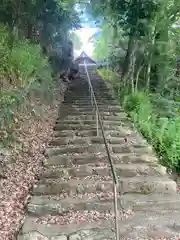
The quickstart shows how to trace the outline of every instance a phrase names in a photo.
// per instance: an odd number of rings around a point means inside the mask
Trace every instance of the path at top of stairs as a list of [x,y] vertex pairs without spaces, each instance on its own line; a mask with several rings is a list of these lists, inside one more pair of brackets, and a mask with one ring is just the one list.
[[[45,153],[46,157],[44,161],[44,171],[37,185],[35,185],[32,193],[32,197],[27,207],[27,217],[19,235],[17,240],[106,240],[115,239],[113,193],[113,187],[112,176],[101,132],[99,132],[99,136],[96,135],[96,125],[95,110],[91,107],[88,84],[85,78],[85,73],[81,68],[81,79],[76,80],[71,88],[66,92],[64,104],[61,106],[56,124],[54,127],[54,136]],[[96,74],[95,70],[91,66],[90,75],[102,119],[106,137],[119,181],[118,192],[119,231],[120,235],[120,239],[176,239],[176,236],[180,236],[180,199],[176,192],[176,183],[169,178],[164,167],[158,164],[158,161],[151,148],[146,142],[137,132],[117,101],[112,95],[106,85]]]

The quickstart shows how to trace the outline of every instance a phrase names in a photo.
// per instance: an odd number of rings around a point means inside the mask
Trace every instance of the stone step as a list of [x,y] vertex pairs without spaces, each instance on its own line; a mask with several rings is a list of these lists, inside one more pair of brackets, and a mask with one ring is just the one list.
[[[83,130],[81,131],[88,130],[97,130],[97,125],[95,124],[89,125],[71,124],[67,125],[62,123],[60,123],[54,126],[54,130],[56,131],[71,130],[77,130],[79,131]],[[113,125],[105,125],[104,123],[103,128],[105,130],[118,130],[120,131],[124,126],[126,127],[130,124],[125,124],[123,125],[121,121],[120,123]]]
[[[125,112],[124,111],[119,105],[111,105],[107,104],[109,105],[103,104],[99,104],[99,109],[103,109],[108,110],[118,111],[123,112],[121,111]],[[74,105],[78,108],[77,109],[81,110],[82,108],[87,109],[88,109],[92,110],[93,106],[91,104],[85,105],[78,105],[80,104],[76,105],[74,102],[73,107]],[[70,105],[65,103],[64,102],[63,107],[66,107]]]
[[[69,97],[68,95],[65,96],[65,100],[68,102],[71,101],[75,103],[84,105],[91,104],[91,96],[86,94],[87,95],[83,98],[81,98],[77,95],[75,96],[74,94],[72,97],[72,93],[69,93]],[[114,98],[113,99],[109,99],[101,97],[102,98],[96,99],[97,103],[97,104],[104,105],[115,106],[113,105],[120,106],[120,104],[118,100]]]
[[[94,116],[96,114],[94,110],[92,112],[92,110],[90,111],[77,111],[67,112],[67,114],[69,114],[71,116],[82,116],[84,115],[89,116],[93,115]],[[101,111],[100,114],[101,117],[106,116],[121,116],[121,113],[123,113],[123,112],[119,113],[121,112],[114,112],[105,111]],[[59,118],[61,117],[60,115]]]
[[[57,126],[62,125],[68,126],[75,125],[92,125],[92,126],[96,125],[96,119],[92,120],[69,120],[65,119],[62,121],[60,121],[56,123]],[[126,119],[119,121],[115,121],[103,120],[102,122],[104,127],[105,124],[106,125],[110,125],[108,126],[112,125],[121,126],[131,124],[131,123],[126,117]]]
[[153,157],[154,153],[152,147],[150,145],[146,145],[133,143],[126,143],[128,144],[115,145],[115,144],[110,146],[112,146],[112,152],[117,154],[121,153],[125,153],[130,152],[137,154],[151,154]]
[[[46,149],[45,154],[45,156],[49,157],[59,155],[65,154],[84,153],[86,152],[91,153],[96,153],[104,151],[106,151],[105,149],[105,145],[103,144],[79,144],[75,145],[66,145],[58,147],[53,147],[53,146]],[[144,154],[148,153],[153,154],[153,151],[151,146],[147,146],[133,143],[126,143],[122,144],[112,144],[110,145],[109,143],[109,149],[110,153],[118,153],[116,154],[122,153],[124,154],[129,153]]]
[[[75,130],[71,130],[55,131],[54,133],[54,137],[73,137],[71,138],[78,137],[86,137],[97,136],[97,129],[93,130],[87,130],[81,131]],[[135,137],[139,138],[139,136],[136,132],[129,129],[125,127],[121,128],[123,129],[117,130],[104,130],[105,136],[108,137],[121,137],[130,138],[134,136],[137,136]],[[102,136],[101,130],[100,132],[99,130],[99,135]]]
[[[80,107],[83,108],[89,108],[93,106],[94,106],[94,104],[92,105],[91,101],[89,98],[86,102],[82,101],[76,101],[69,99],[65,99],[63,103],[63,106],[70,105],[74,105],[80,108]],[[97,101],[97,104],[99,109],[105,106],[105,105],[108,106],[117,106],[118,104],[118,102],[114,102],[110,100],[109,99],[109,103],[106,99],[106,101],[100,100],[102,101]]]
[[[112,191],[110,194],[100,195],[96,197],[96,195],[79,195],[81,196],[76,195],[72,197],[64,198],[57,196],[33,196],[30,202],[27,207],[28,214],[32,216],[42,216],[50,214],[55,215],[66,213],[70,211],[95,211],[103,213],[104,212],[114,212],[114,203],[113,201],[114,195]],[[118,210],[120,211],[130,209],[134,211],[146,211],[148,207],[150,211],[154,211],[167,209],[176,210],[180,210],[180,198],[174,195],[174,197],[172,200],[172,195],[165,195],[167,194],[161,195],[157,194],[149,195],[140,195],[138,194],[134,195],[130,195],[126,194],[128,195],[123,195],[118,198]]]
[[[59,117],[61,117],[62,113],[66,114],[67,115],[76,115],[74,116],[79,115],[77,116],[82,115],[96,115],[96,113],[95,109],[91,108],[92,107],[88,108],[83,108],[79,109],[75,106],[70,106],[63,109],[62,107],[59,112]],[[99,111],[99,115],[102,116],[122,116],[123,111],[119,110],[118,111],[109,109],[100,109]]]
[[[76,91],[73,91],[73,95],[75,93],[80,93],[82,96],[84,92],[86,92],[90,93],[89,89],[89,85],[88,84],[84,82],[83,84],[79,83],[81,84],[70,85],[72,86],[67,90],[71,90],[72,89]],[[94,84],[92,85],[93,89],[93,90],[96,94],[96,92],[101,92],[102,94],[101,88],[102,90],[102,87],[100,86],[98,86]],[[103,91],[104,89],[106,93],[109,93],[110,91],[107,87],[105,88],[103,87]]]
[[98,240],[102,239],[105,240],[114,240],[114,234],[112,230],[108,230],[109,226],[113,227],[113,225],[111,221],[107,221],[101,220],[99,223],[95,222],[82,223],[64,225],[58,224],[45,224],[39,223],[37,222],[37,218],[33,217],[28,217],[25,222],[21,231],[20,235],[19,235],[17,240],[51,240],[85,240],[89,239]]
[[112,98],[113,96],[111,94],[110,90],[107,88],[97,87],[99,88],[94,89],[94,92],[97,97],[99,93],[100,94],[103,96],[110,95]]
[[89,145],[85,144],[87,145],[67,145],[59,147],[51,147],[47,148],[45,152],[45,156],[49,157],[59,155],[65,154],[69,155],[67,154],[85,153],[85,152],[92,153],[103,151],[105,151],[105,146],[101,145],[93,144],[94,145]]
[[[86,117],[96,117],[96,115],[95,111],[91,111],[93,112],[71,112],[73,113],[69,112],[66,112],[65,118],[66,116],[66,118],[69,117],[79,117],[77,118]],[[124,112],[118,113],[113,113],[113,114],[109,112],[102,112],[100,113],[101,119],[109,117],[118,118],[119,120],[120,121],[124,119],[127,119],[127,117]],[[58,121],[58,119],[62,120],[62,118],[61,114],[60,114],[57,119]]]
[[[68,119],[67,121],[61,121],[57,123],[54,127],[55,132],[56,131],[73,130],[77,130],[81,131],[88,130],[96,130],[97,132],[97,125],[95,120],[92,121],[92,124],[89,124],[88,122],[89,120],[86,121],[86,125],[85,123],[84,125],[85,121],[76,121],[76,123],[69,123]],[[103,121],[103,129],[106,130],[120,130],[125,127],[131,127],[132,130],[134,127],[134,125],[127,121]],[[100,125],[98,123],[98,130],[101,131]]]
[[[103,152],[101,153],[95,153],[91,154],[85,153],[68,156],[69,155],[59,155],[48,158],[43,161],[45,167],[55,166],[72,167],[88,164],[88,165],[99,166],[105,166],[110,163],[109,162],[107,155]],[[145,163],[147,164],[152,163],[156,163],[158,162],[157,158],[153,157],[150,155],[144,154],[146,155],[135,155],[131,153],[131,154],[112,155],[111,158],[114,164],[129,164],[129,165],[137,163],[137,164],[141,164]]]
[[[85,100],[79,100],[67,98],[68,99],[64,98],[64,101],[63,106],[69,106],[70,104],[75,105],[80,108],[80,107],[85,108],[89,108],[94,106],[94,102],[92,105],[92,101],[89,96],[88,98],[85,102]],[[122,109],[122,108],[118,102],[113,100],[108,100],[110,101],[106,100],[102,99],[103,100],[96,100],[98,107],[104,109],[107,107],[109,109],[118,109],[118,108]]]
[[[115,234],[114,227],[115,229],[114,221],[110,219],[106,220],[102,219],[98,221],[94,219],[95,220],[91,222],[87,221],[82,221],[81,218],[71,222],[70,219],[66,225],[61,224],[61,217],[52,223],[53,222],[48,220],[49,224],[46,223],[46,218],[41,219],[33,217],[28,217],[21,231],[21,235],[17,240],[32,240],[39,239],[52,240],[56,239],[63,240],[85,240],[89,239],[98,240],[115,240]],[[180,228],[178,223],[180,220],[179,211],[173,211],[167,210],[165,211],[149,212],[147,208],[146,213],[138,211],[138,213],[128,212],[124,213],[124,217],[121,218],[118,222],[119,227],[120,239],[126,240],[145,239],[152,239],[156,240],[165,239],[175,239],[179,236]]]
[[[76,121],[83,120],[96,120],[96,115],[92,113],[92,114],[85,115],[81,115],[81,113],[79,116],[77,115],[74,116],[72,115],[65,116],[67,117],[64,119],[69,120],[74,120],[72,121],[78,120]],[[121,115],[117,116],[108,116],[104,115],[100,118],[103,120],[112,121],[123,121],[128,119],[126,115],[127,114],[123,114],[123,112]],[[64,121],[60,118],[62,117],[60,116],[57,121],[57,122],[62,121]]]
[[[112,104],[114,103],[110,101],[108,102],[107,100],[107,103],[104,103],[100,101],[101,102],[97,102],[99,108],[102,109],[100,108],[105,109],[116,109],[114,110],[118,109],[117,110],[121,109],[123,110],[121,106],[116,102],[116,104]],[[93,107],[89,98],[86,102],[78,100],[74,101],[71,102],[72,105],[75,105],[80,108],[80,107],[85,108],[91,108]],[[63,105],[63,107],[69,106],[69,101],[67,104],[66,101]]]
[[[99,108],[100,113],[103,112],[109,112],[114,113],[112,112],[119,113],[124,112],[124,110],[119,106],[111,106],[111,107],[107,105],[100,105]],[[83,105],[81,106],[73,105],[73,108],[70,108],[70,110],[71,111],[79,112],[81,115],[81,112],[86,112],[88,114],[90,112],[95,111],[95,107],[91,106],[92,105],[83,106]],[[65,107],[68,112],[69,109],[67,108],[68,106],[68,104],[64,104],[63,107],[64,109]]]
[[[110,181],[112,180],[112,176],[107,174],[108,175],[96,175],[98,174],[86,175],[84,173],[84,177],[83,174],[80,176],[76,177],[74,173],[74,176],[73,174],[68,176],[68,172],[64,171],[64,176],[62,173],[60,176],[54,177],[55,176],[44,177],[43,174],[39,181],[40,184],[43,184],[49,182],[47,181],[52,181],[56,182],[57,180],[59,183],[60,179],[62,183],[65,183],[72,180],[81,180],[86,182],[87,181],[93,181],[91,182],[98,181]],[[73,172],[75,173],[75,171]]]
[[[50,195],[59,194],[64,192],[78,194],[82,194],[96,192],[105,192],[112,191],[113,187],[112,181],[96,179],[97,180],[88,180],[84,178],[84,179],[77,180],[73,179],[68,181],[62,181],[62,179],[42,179],[39,184],[34,187],[33,195]],[[142,177],[120,178],[119,182],[118,191],[125,193],[140,193],[144,194],[157,193],[176,193],[176,183],[168,178],[166,177],[152,177],[150,176],[146,177],[140,176]]]
[[83,179],[79,180],[75,180],[75,179],[67,181],[62,181],[62,179],[41,179],[38,185],[35,185],[33,191],[33,195],[38,195],[36,196],[43,195],[54,195],[66,193],[69,194],[82,194],[100,192],[112,191],[113,187],[112,182],[110,181],[95,181]]
[[[92,101],[90,97],[88,95],[86,100],[84,99],[80,99],[77,97],[78,98],[67,97],[69,98],[65,97],[64,100],[64,105],[66,105],[67,103],[67,105],[71,103],[71,104],[75,104],[75,105],[84,107],[87,106],[92,106]],[[105,98],[98,98],[98,99],[96,98],[97,105],[100,107],[111,106],[118,106],[122,108],[120,105],[120,104],[117,100],[113,99]],[[94,106],[94,101],[93,104]]]
[[[110,92],[110,90],[106,85],[100,86],[102,85],[97,85],[97,83],[92,83],[93,90],[94,92],[101,91],[101,93],[104,92],[100,90],[104,90]],[[85,81],[82,85],[81,82],[78,86],[77,84],[75,88],[75,84],[73,87],[77,90],[75,91],[78,91],[82,93],[84,89],[89,92],[89,87],[88,83],[85,83]]]
[[[132,136],[131,138],[131,136],[127,138],[123,137],[108,137],[110,136],[106,137],[106,140],[108,143],[113,145],[114,144],[121,144],[121,145],[126,143],[127,141],[129,144],[133,144],[143,146],[147,146],[147,144],[142,141],[139,140]],[[104,140],[103,137],[99,136],[101,137],[91,137],[89,138],[92,145],[93,144],[104,144]]]
[[[113,101],[112,99],[111,101],[105,100],[106,101],[100,100],[102,101],[97,101],[98,106],[102,106],[106,105],[111,106],[116,106],[118,105],[119,107],[119,102],[116,100]],[[79,105],[83,106],[87,106],[91,105],[91,103],[90,98],[85,101],[81,100],[83,101],[78,100],[71,102],[76,105],[76,104]],[[66,102],[65,103],[66,105]]]
[[[55,131],[54,133],[54,137],[69,137],[73,138],[78,136],[79,137],[97,136],[97,130],[87,130],[79,132],[78,130],[64,130],[62,131]],[[99,134],[101,135],[100,131]]]
[[[63,137],[56,137],[50,141],[49,145],[52,146],[69,145],[86,144],[104,144],[104,140],[103,137],[92,137],[94,136],[86,137],[83,138],[78,136],[73,138]],[[106,139],[107,143],[112,144],[124,144],[126,141],[130,143],[134,143],[138,144],[142,146],[142,145],[146,146],[148,145],[139,140],[136,140],[136,138],[132,137],[127,138],[123,137],[107,137]]]
[[94,84],[95,91],[98,90],[102,91],[100,90],[102,90],[103,93],[103,90],[108,90],[109,91],[108,87],[102,82],[103,83]]
[[[87,97],[87,95],[90,95],[89,87],[86,85],[85,84],[82,88],[82,85],[78,85],[80,86],[73,86],[68,89],[69,93],[70,92],[72,91],[72,96],[78,96]],[[104,89],[104,92],[102,92],[102,88],[97,88],[95,89],[94,87],[94,94],[98,96],[97,94],[99,93],[100,94],[104,96],[109,95],[111,96],[111,91],[108,89]]]
[[[69,99],[69,100],[76,101],[87,101],[88,98],[88,101],[90,97],[88,96],[90,95],[82,96],[78,95],[78,96],[71,95]],[[96,101],[99,102],[104,101],[108,102],[109,99],[110,103],[112,101],[118,100],[116,98],[111,96],[112,97],[108,96],[110,97],[105,96],[107,97],[103,96],[100,96],[102,97],[96,95]]]
[[80,137],[74,138],[70,138],[66,137],[62,138],[63,137],[57,137],[50,141],[49,146],[53,146],[68,145],[84,144],[90,144],[91,142],[92,141],[88,138],[78,138]]
[[[67,92],[67,97],[69,94],[70,99],[79,99],[77,98],[85,100],[89,97],[91,96],[88,90],[87,92],[87,89],[81,89],[81,91],[78,90],[74,88],[75,89],[71,88],[73,89],[69,89],[71,90]],[[94,91],[95,97],[99,100],[101,99],[100,96],[102,96],[102,99],[105,99],[115,100],[114,96],[112,96],[109,90],[102,93],[101,90],[99,91]]]
[[[27,207],[28,211],[28,214],[32,216],[43,216],[48,214],[55,215],[66,213],[70,211],[72,212],[75,211],[81,211],[83,214],[83,211],[95,211],[103,213],[109,211],[113,211],[113,199],[109,200],[100,201],[100,200],[93,201],[93,200],[89,201],[87,197],[85,201],[83,201],[80,199],[70,198],[58,200],[54,200],[47,196],[33,196],[31,200]],[[120,206],[120,200],[119,202],[119,208]]]
[[[104,92],[109,94],[110,93],[110,89],[106,88],[108,87],[104,85],[105,86],[102,86],[95,84],[92,83],[92,85],[94,93],[95,93],[99,92],[104,93]],[[81,84],[74,86],[76,85],[72,86],[76,91],[75,90],[75,94],[77,92],[81,92],[79,93],[83,94],[83,90],[87,90],[85,91],[89,92],[89,88],[88,84],[84,83],[82,84]]]
[[[45,169],[45,170],[42,176],[45,178],[59,178],[68,179],[86,177],[95,175],[104,176],[110,176],[111,174],[111,169],[108,165],[102,166],[83,165],[79,165],[81,166],[71,168],[67,168],[54,166],[50,168]],[[166,170],[166,168],[162,166],[155,163],[144,164],[140,163],[136,163],[132,164],[116,164],[115,167],[116,175],[121,178],[122,177],[127,177],[146,176],[163,176],[167,175]]]

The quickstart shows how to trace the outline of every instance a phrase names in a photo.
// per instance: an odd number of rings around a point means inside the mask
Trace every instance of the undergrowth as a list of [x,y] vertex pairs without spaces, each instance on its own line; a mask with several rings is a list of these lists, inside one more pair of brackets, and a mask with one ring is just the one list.
[[28,100],[38,98],[40,102],[43,98],[44,101],[51,101],[52,97],[52,88],[54,84],[52,77],[52,73],[51,68],[46,57],[42,53],[40,46],[35,44],[30,43],[27,39],[16,39],[12,42],[10,42],[9,31],[7,27],[1,25],[0,28],[0,143],[9,141],[12,136],[13,131],[13,127],[16,122],[17,117],[21,110],[21,108],[27,104]]
[[[126,110],[133,121],[142,134],[154,148],[156,152],[159,157],[160,163],[172,170],[180,171],[180,117],[178,111],[176,114],[170,115],[162,110],[157,108],[158,104],[155,104],[156,100],[152,96],[151,94],[143,91],[139,91],[132,93],[128,93],[119,89],[113,84],[116,91],[119,99],[125,110]],[[97,71],[103,77],[105,71],[106,73],[104,79],[107,80],[107,73],[105,69]],[[112,76],[112,74],[108,74]]]

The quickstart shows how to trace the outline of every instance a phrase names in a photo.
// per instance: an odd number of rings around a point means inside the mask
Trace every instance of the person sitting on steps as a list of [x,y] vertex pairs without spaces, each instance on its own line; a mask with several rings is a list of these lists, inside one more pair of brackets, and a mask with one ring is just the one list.
[[[68,73],[65,73],[61,74],[61,79],[62,77],[63,81],[68,83],[69,85],[69,90],[72,90],[72,86],[73,80],[75,80],[78,75],[79,71],[79,65],[77,63],[73,62],[67,72]],[[61,101],[64,102],[64,101],[65,100]]]
[[76,79],[77,76],[79,71],[79,67],[77,63],[73,62],[70,67],[67,74],[67,78],[71,81],[75,79]]

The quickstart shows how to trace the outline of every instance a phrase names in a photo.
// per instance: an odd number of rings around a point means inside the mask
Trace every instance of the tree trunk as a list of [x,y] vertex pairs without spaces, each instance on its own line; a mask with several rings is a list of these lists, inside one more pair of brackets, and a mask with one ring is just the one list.
[[156,35],[156,28],[154,24],[151,34],[152,36],[151,42],[151,46],[149,50],[149,54],[148,61],[149,59],[148,63],[146,75],[146,86],[147,90],[149,90],[150,84],[151,69],[153,56],[154,52],[155,39]]
[[135,91],[134,80],[135,65],[136,61],[136,45],[134,45],[134,48],[132,52],[131,57],[129,69],[129,73],[128,76],[130,83],[131,81],[131,88],[133,93]]
[[154,90],[157,88],[158,84],[164,82],[164,81],[168,76],[168,67],[169,63],[168,58],[168,28],[169,27],[165,26],[160,31],[156,32],[155,39],[154,38],[155,43],[154,44],[156,47],[154,53],[154,55],[157,63],[158,60],[158,63],[154,65],[153,70],[151,65],[151,75],[153,72],[153,75],[151,85],[153,85]]
[[128,47],[124,61],[123,65],[122,74],[122,79],[126,85],[127,81],[127,79],[132,76],[129,75],[132,75],[134,72],[132,68],[134,68],[135,60],[134,58],[137,56],[135,56],[136,48],[136,44],[135,33],[134,29],[132,29],[130,34],[128,43]]
[[[29,21],[27,24],[27,37],[28,39],[32,39],[33,26],[32,25]],[[34,39],[33,38],[33,40],[34,40]]]
[[143,64],[141,65],[140,65],[137,71],[136,75],[135,88],[135,92],[137,92],[138,88],[139,77],[140,73],[144,66]]

